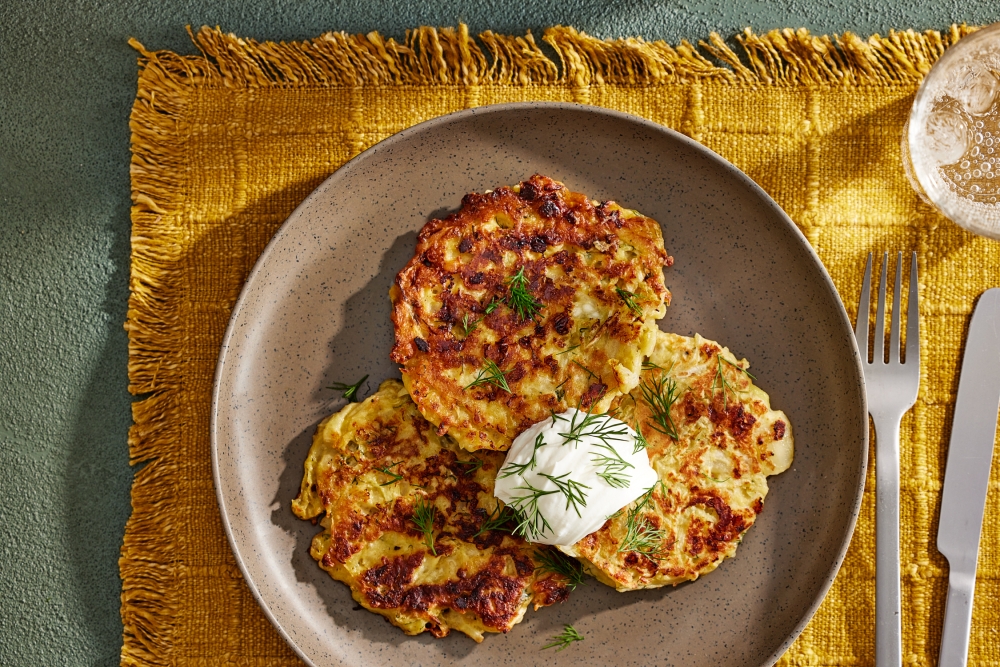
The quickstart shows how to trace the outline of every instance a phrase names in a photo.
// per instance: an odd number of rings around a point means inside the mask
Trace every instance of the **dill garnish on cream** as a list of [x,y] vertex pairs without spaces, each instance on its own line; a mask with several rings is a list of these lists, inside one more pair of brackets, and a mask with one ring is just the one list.
[[650,465],[644,447],[636,447],[637,435],[627,424],[607,414],[597,414],[571,409],[529,427],[515,439],[497,476],[495,494],[515,515],[516,533],[532,542],[551,545],[571,545],[602,526],[608,517],[642,495],[658,481],[657,475]]

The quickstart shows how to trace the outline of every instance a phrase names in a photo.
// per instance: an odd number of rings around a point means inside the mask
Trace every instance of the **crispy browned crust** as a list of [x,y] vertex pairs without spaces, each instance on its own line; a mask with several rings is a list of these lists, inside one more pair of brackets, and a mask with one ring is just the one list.
[[[320,519],[325,530],[314,538],[310,553],[329,574],[350,586],[354,599],[369,610],[383,615],[410,635],[428,631],[439,638],[456,629],[481,642],[484,632],[506,632],[521,619],[528,605],[543,606],[567,599],[569,589],[561,576],[537,571],[536,547],[502,529],[476,534],[498,503],[493,497],[493,481],[504,456],[493,452],[467,455],[423,419],[399,382],[391,379],[362,404],[351,404],[320,424],[308,457],[299,496],[293,503],[293,512],[302,519]],[[422,502],[435,507],[432,553],[414,520],[415,507]],[[470,464],[482,461],[480,469]]]
[[751,382],[746,360],[738,360],[726,349],[697,335],[693,339],[661,332],[650,361],[657,366],[643,371],[643,383],[649,386],[664,375],[677,383],[678,398],[670,412],[678,436],[676,440],[658,430],[639,387],[617,403],[618,415],[631,424],[638,424],[649,443],[647,454],[661,481],[643,515],[652,528],[665,531],[659,549],[650,555],[633,550],[618,551],[626,535],[628,508],[605,523],[604,527],[563,551],[581,559],[586,570],[620,591],[655,587],[692,580],[715,569],[725,558],[733,556],[742,537],[762,510],[767,489],[766,476],[784,471],[792,461],[792,430],[784,413],[770,409],[768,396]]
[[[636,386],[642,359],[652,348],[657,319],[663,316],[670,295],[663,283],[662,267],[670,264],[658,222],[611,202],[598,204],[544,176],[536,175],[514,188],[502,187],[489,193],[465,195],[460,211],[442,220],[430,220],[420,232],[415,256],[398,275],[391,293],[396,338],[391,357],[402,366],[403,381],[424,416],[468,450],[507,450],[516,434],[555,411],[580,406],[603,410],[617,396]],[[542,305],[534,319],[522,319],[510,304],[510,280],[523,268],[530,294]],[[489,359],[504,373],[510,392],[490,383],[468,388]],[[633,310],[617,290],[635,294]]]

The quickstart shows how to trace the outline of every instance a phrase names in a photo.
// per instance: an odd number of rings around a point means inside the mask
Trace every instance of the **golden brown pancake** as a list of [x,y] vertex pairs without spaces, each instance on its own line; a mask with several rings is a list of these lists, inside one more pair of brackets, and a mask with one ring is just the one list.
[[378,392],[361,403],[352,403],[320,423],[305,465],[300,494],[292,503],[293,512],[302,519],[318,519],[324,530],[312,541],[311,554],[333,578],[348,584],[356,601],[412,635],[428,631],[440,638],[455,629],[481,642],[484,632],[506,632],[521,619],[530,603],[539,608],[567,598],[569,580],[542,568],[548,547],[536,547],[510,534],[511,523],[489,529],[488,519],[500,517],[492,486],[504,455],[488,451],[471,455],[459,449],[447,436],[441,436],[419,413],[399,381],[384,381]]
[[430,220],[419,233],[415,256],[398,275],[391,292],[396,339],[391,358],[402,366],[403,381],[424,417],[470,452],[483,449],[506,451],[516,435],[535,422],[573,406],[602,411],[638,383],[642,359],[653,349],[656,320],[664,315],[669,299],[661,268],[673,262],[664,249],[659,223],[613,202],[597,203],[546,177],[537,175],[517,186],[464,197],[461,210],[442,220]]
[[694,579],[715,569],[725,558],[733,556],[743,536],[761,511],[768,488],[766,477],[784,471],[791,463],[793,452],[792,429],[784,413],[770,408],[768,395],[753,384],[747,360],[737,360],[728,350],[697,335],[693,339],[660,332],[639,386],[617,403],[617,416],[640,430],[648,442],[647,455],[660,480],[648,493],[608,520],[602,528],[562,551],[581,560],[587,572],[621,591],[664,586]]

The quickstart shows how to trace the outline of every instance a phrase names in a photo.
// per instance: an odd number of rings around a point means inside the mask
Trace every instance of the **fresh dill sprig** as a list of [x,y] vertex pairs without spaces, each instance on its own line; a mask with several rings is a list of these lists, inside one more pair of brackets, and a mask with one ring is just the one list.
[[480,459],[474,457],[470,460],[456,460],[456,463],[467,467],[464,474],[468,475],[482,468],[484,462]]
[[[509,522],[517,520],[518,516],[516,512],[508,506],[499,507],[499,502],[498,505],[484,521],[477,532],[470,539],[474,539],[480,535],[488,531],[499,530],[504,530],[503,526]],[[512,529],[504,529],[509,533]]]
[[411,520],[423,534],[425,543],[434,556],[437,556],[433,538],[434,520],[435,522],[437,508],[432,504],[426,503],[422,497],[415,507],[413,516]]
[[570,352],[578,348],[579,348],[579,343],[575,345],[571,346],[562,351],[555,354],[554,356],[558,356],[569,353]]
[[563,494],[566,498],[566,508],[567,510],[572,506],[578,517],[581,516],[579,507],[586,507],[586,494],[582,489],[590,489],[591,487],[571,479],[567,476],[571,473],[567,472],[561,475],[557,476],[546,473],[539,474],[555,484],[559,492]]
[[566,580],[568,589],[573,590],[584,581],[584,574],[582,566],[577,560],[564,555],[556,549],[541,549],[535,551],[535,560],[541,564],[535,570],[554,573],[561,576]]
[[480,370],[475,379],[468,385],[463,388],[467,389],[480,386],[486,384],[491,384],[511,394],[510,389],[505,377],[506,373],[502,371],[492,360],[486,359],[484,363],[484,368]]
[[591,378],[597,380],[598,382],[602,381],[600,377],[588,368],[579,362],[574,359],[570,361],[585,371]]
[[630,291],[620,288],[616,288],[616,293],[633,313],[638,316],[642,316],[642,310],[638,304],[637,304],[635,299],[637,295]]
[[756,380],[755,376],[749,372],[749,370],[736,363],[730,361],[719,355],[718,358],[723,362],[729,365],[746,374],[751,380]]
[[662,367],[648,360],[647,360],[642,363],[642,370],[649,370],[658,369],[662,371],[664,370]]
[[629,439],[627,426],[623,423],[616,423],[609,420],[608,415],[599,413],[596,414],[589,410],[585,412],[578,409],[568,421],[564,416],[559,418],[570,423],[568,431],[560,433],[565,442],[573,442],[578,445],[583,438],[590,437],[596,438],[606,445],[612,442],[622,442]]
[[677,383],[664,372],[661,372],[657,378],[651,378],[644,380],[640,383],[640,389],[644,400],[650,409],[653,420],[653,428],[673,439],[678,441],[678,429],[670,413],[672,407],[680,397]]
[[595,445],[605,450],[609,453],[597,453],[590,461],[597,466],[603,468],[597,475],[613,488],[628,488],[630,475],[625,471],[629,468],[635,468],[632,464],[624,460],[615,448],[604,443]]
[[[723,359],[720,353],[716,352],[717,364],[717,370],[712,385],[712,396],[714,397],[718,386],[720,388],[723,396],[724,409],[728,409],[728,397],[727,390],[733,393],[734,397],[740,392],[728,381],[723,370]],[[726,360],[727,364],[734,367],[743,372],[747,372],[739,366]]]
[[536,458],[537,450],[545,445],[544,437],[543,433],[538,433],[533,446],[531,458],[526,462],[522,464],[516,463],[512,461],[505,464],[499,472],[497,479],[504,479],[516,475],[522,475],[529,470],[534,470],[536,463]]
[[629,439],[627,426],[620,422],[616,423],[608,418],[607,414],[595,414],[589,411],[584,413],[578,409],[570,420],[570,427],[568,431],[559,433],[564,443],[574,443],[577,447],[584,438],[595,438],[598,442],[594,445],[605,452],[595,452],[592,463],[604,469],[597,475],[614,488],[627,488],[629,476],[624,470],[635,467],[623,459],[612,443],[625,441]]
[[516,274],[505,282],[509,287],[508,305],[516,312],[522,321],[533,319],[542,306],[527,289],[528,280],[524,273],[523,265]]
[[494,296],[485,308],[484,315],[470,322],[468,312],[463,316],[462,325],[466,338],[475,330],[485,317],[494,311],[499,305],[499,303]]
[[467,337],[477,328],[481,318],[477,319],[470,323],[469,320],[469,314],[467,313],[463,316],[462,325],[463,329],[466,337]]
[[650,503],[656,487],[664,485],[662,481],[658,481],[640,497],[638,503],[628,510],[626,520],[626,534],[617,548],[618,553],[629,552],[637,552],[651,558],[658,558],[658,554],[666,534],[666,530],[654,528],[643,512]]
[[382,486],[387,486],[395,483],[403,479],[402,475],[392,472],[391,468],[401,465],[402,461],[399,461],[388,466],[382,467],[375,467],[374,469],[390,477],[390,480],[379,485]]
[[361,385],[367,381],[369,375],[367,374],[354,384],[347,384],[339,382],[334,382],[331,386],[327,387],[329,389],[342,392],[342,397],[351,402],[358,402],[359,400],[358,392]]
[[572,507],[580,517],[579,506],[586,506],[586,495],[583,490],[591,487],[568,478],[569,472],[562,475],[556,476],[545,473],[540,474],[553,483],[558,488],[550,490],[539,489],[526,480],[523,485],[514,488],[527,492],[522,495],[511,499],[509,505],[517,514],[518,524],[513,533],[524,537],[530,541],[534,540],[545,531],[552,531],[551,527],[544,515],[539,510],[538,503],[541,498],[552,494],[561,493],[566,497],[566,510]]
[[557,652],[562,650],[574,642],[584,640],[584,636],[570,625],[566,624],[562,633],[551,638],[552,642],[544,646],[542,650],[553,647],[558,647],[556,650]]
[[565,390],[561,388],[568,382],[570,378],[568,377],[556,386],[554,392],[558,400],[560,401],[564,400],[565,394]]
[[526,482],[524,486],[515,487],[519,490],[528,491],[524,495],[513,498],[508,505],[517,515],[518,524],[513,533],[531,541],[533,541],[545,531],[552,531],[551,527],[547,520],[538,509],[539,498],[559,492],[556,490],[541,490]]
[[635,426],[636,436],[634,444],[633,454],[637,454],[644,449],[648,449],[649,444],[641,430],[641,426],[637,421]]

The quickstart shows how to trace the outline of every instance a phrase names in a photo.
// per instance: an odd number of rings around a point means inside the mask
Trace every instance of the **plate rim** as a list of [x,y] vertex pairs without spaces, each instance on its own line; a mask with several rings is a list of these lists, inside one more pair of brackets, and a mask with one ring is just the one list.
[[845,535],[823,584],[800,620],[781,644],[761,663],[761,667],[769,667],[775,664],[807,626],[826,597],[842,566],[853,537],[861,509],[869,461],[870,436],[867,395],[861,357],[849,316],[838,291],[821,259],[797,225],[767,192],[740,169],[712,149],[673,129],[637,115],[597,106],[569,102],[528,101],[492,104],[463,109],[422,121],[387,137],[350,159],[332,173],[300,202],[279,227],[261,252],[247,276],[232,309],[222,341],[213,376],[209,428],[213,485],[228,543],[244,581],[267,619],[298,656],[310,667],[318,666],[297,644],[276,617],[249,573],[233,532],[222,488],[219,461],[219,399],[226,358],[241,313],[253,285],[275,247],[279,244],[288,229],[319,195],[356,168],[359,163],[415,134],[474,116],[537,109],[568,110],[604,116],[635,124],[666,135],[704,156],[724,169],[757,195],[782,222],[819,272],[824,286],[837,299],[840,324],[847,328],[861,400],[863,431],[859,477]]

